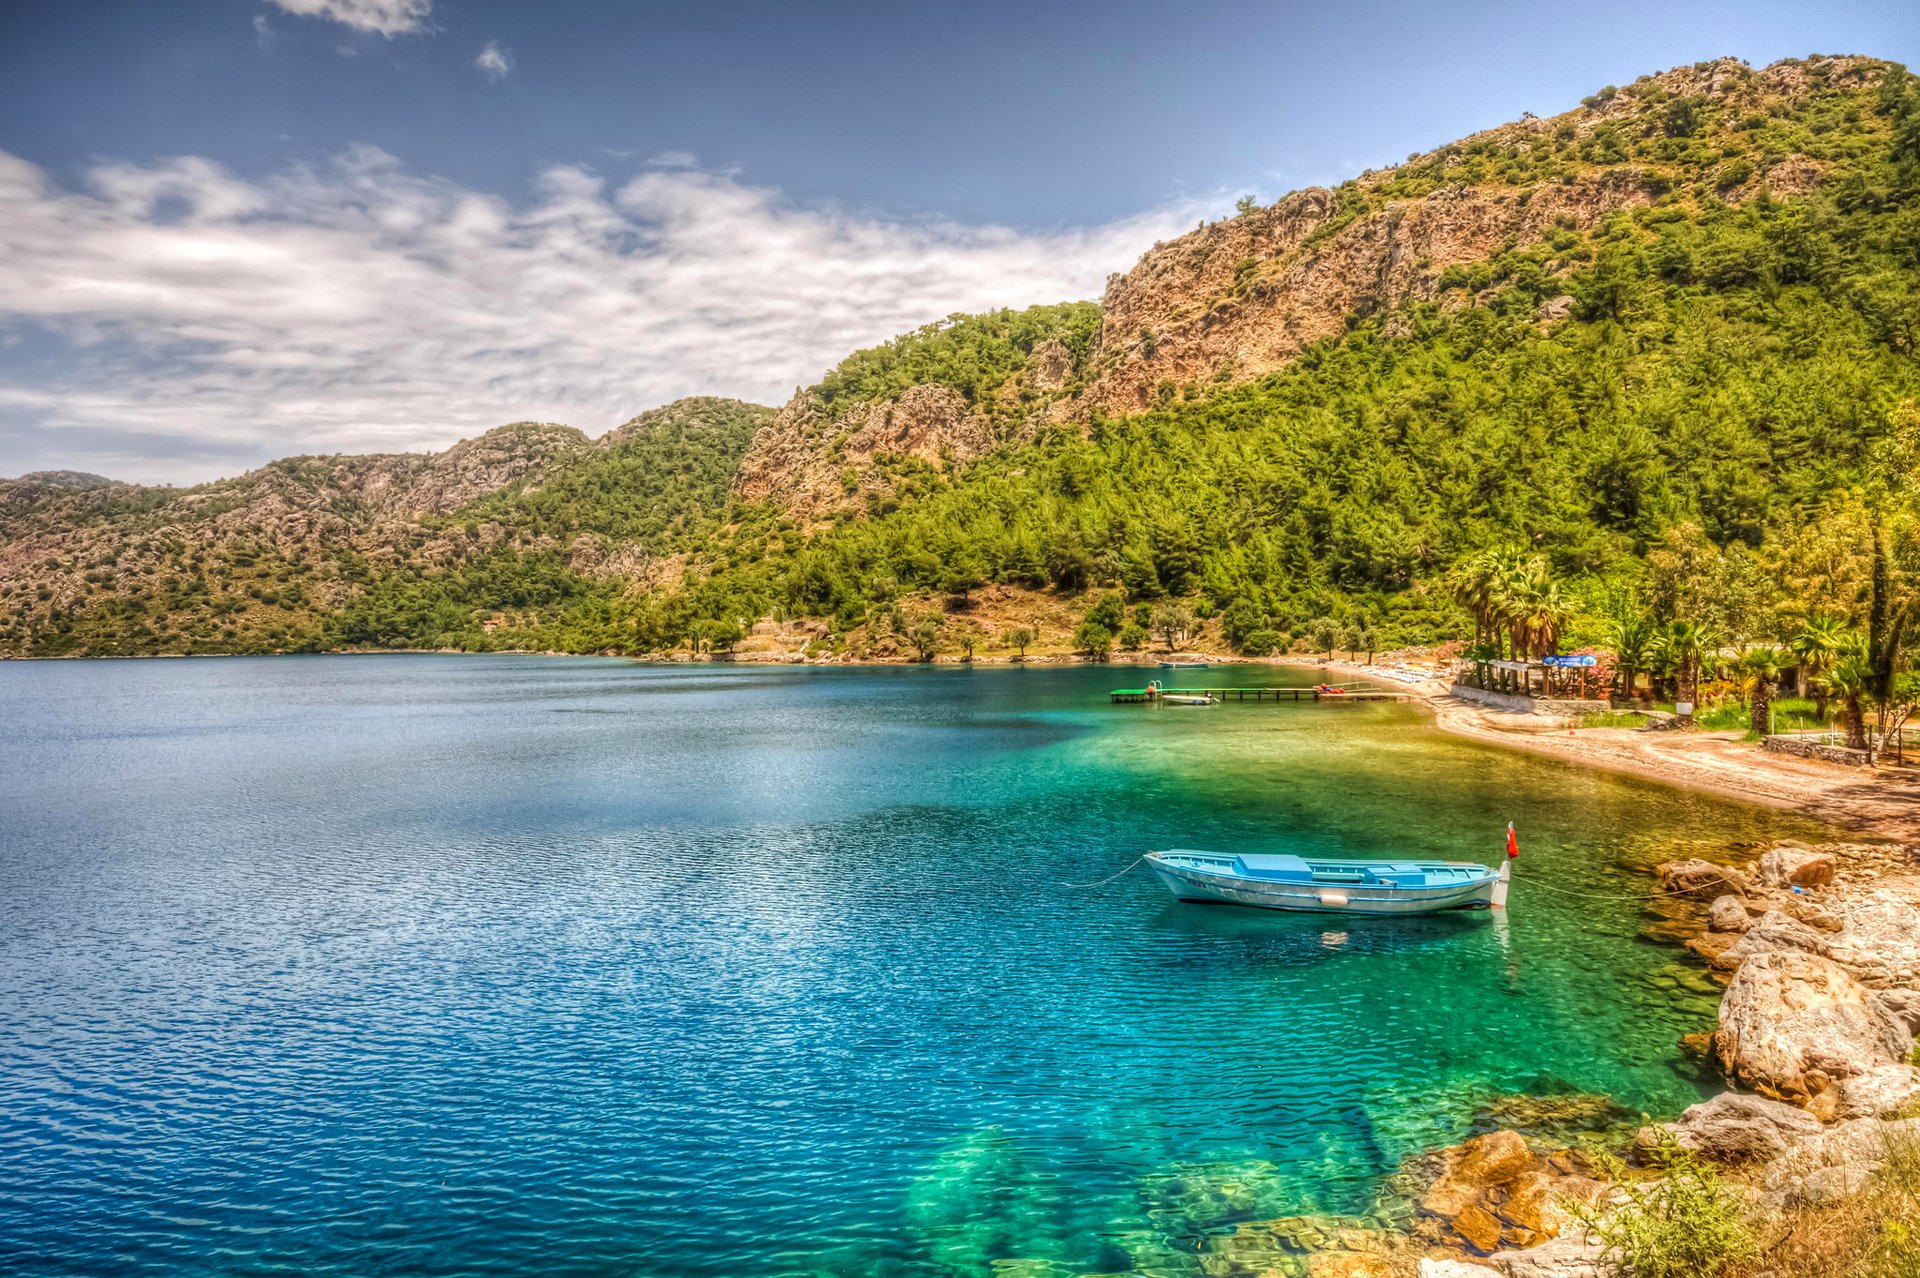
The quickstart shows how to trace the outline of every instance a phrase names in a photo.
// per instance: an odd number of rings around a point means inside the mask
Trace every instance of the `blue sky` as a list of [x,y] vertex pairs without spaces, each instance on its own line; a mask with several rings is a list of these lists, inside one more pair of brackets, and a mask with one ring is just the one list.
[[644,408],[688,392],[780,400],[846,351],[955,310],[1090,296],[1153,241],[1220,214],[1244,191],[1268,198],[1379,165],[1529,111],[1551,115],[1604,84],[1725,53],[1761,63],[1814,52],[1856,52],[1920,62],[1920,4],[1606,4],[706,4],[424,0],[98,0],[85,4],[10,0],[0,68],[0,474],[63,464],[139,479],[191,482],[292,452],[436,447],[514,418],[563,420],[596,434]]

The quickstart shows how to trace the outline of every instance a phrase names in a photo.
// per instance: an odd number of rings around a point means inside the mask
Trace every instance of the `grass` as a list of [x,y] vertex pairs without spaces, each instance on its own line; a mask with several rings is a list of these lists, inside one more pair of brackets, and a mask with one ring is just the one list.
[[1580,728],[1636,728],[1644,725],[1647,721],[1647,716],[1643,713],[1631,711],[1609,711],[1600,713],[1580,716],[1576,722]]
[[1738,1187],[1726,1181],[1717,1167],[1684,1148],[1668,1132],[1649,1160],[1663,1169],[1662,1179],[1645,1183],[1627,1179],[1624,1166],[1611,1158],[1603,1159],[1601,1168],[1618,1186],[1623,1199],[1615,1205],[1600,1209],[1574,1208],[1618,1267],[1636,1278],[1728,1278],[1760,1253],[1760,1242],[1746,1216],[1744,1196]]
[[1783,1236],[1755,1263],[1754,1274],[1765,1272],[1780,1278],[1910,1278],[1920,1275],[1920,1141],[1905,1137],[1891,1142],[1885,1162],[1860,1192],[1828,1206],[1801,1208],[1786,1217]]

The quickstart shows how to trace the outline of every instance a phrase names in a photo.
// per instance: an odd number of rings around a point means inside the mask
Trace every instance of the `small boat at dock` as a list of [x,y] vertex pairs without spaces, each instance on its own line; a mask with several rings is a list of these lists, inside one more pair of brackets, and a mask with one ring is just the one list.
[[1161,702],[1171,705],[1194,706],[1203,706],[1220,704],[1215,697],[1202,693],[1190,693],[1161,691],[1157,697]]
[[1504,908],[1515,844],[1509,843],[1509,857],[1497,870],[1475,863],[1429,860],[1358,860],[1304,857],[1285,854],[1232,854],[1180,849],[1148,852],[1144,858],[1175,897],[1185,901],[1219,902],[1279,910],[1355,914],[1420,914],[1451,910]]
[[1158,668],[1171,669],[1209,669],[1209,663],[1200,661],[1180,661],[1168,660],[1158,662]]

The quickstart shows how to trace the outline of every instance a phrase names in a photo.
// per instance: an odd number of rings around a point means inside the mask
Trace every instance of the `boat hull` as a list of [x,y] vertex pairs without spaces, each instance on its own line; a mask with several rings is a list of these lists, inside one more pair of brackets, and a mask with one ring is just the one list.
[[1362,885],[1333,886],[1252,879],[1149,860],[1152,869],[1174,896],[1185,901],[1214,902],[1293,912],[1394,915],[1426,914],[1445,911],[1491,909],[1497,881],[1424,888],[1379,888]]

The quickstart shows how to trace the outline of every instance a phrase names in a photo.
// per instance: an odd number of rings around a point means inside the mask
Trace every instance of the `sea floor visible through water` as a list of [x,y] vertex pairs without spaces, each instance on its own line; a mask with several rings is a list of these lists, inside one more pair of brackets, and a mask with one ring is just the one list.
[[[367,656],[0,664],[0,1268],[26,1274],[1065,1275],[1202,1273],[1200,1255],[1238,1223],[1301,1213],[1363,1213],[1408,1154],[1462,1138],[1503,1095],[1607,1094],[1623,1113],[1672,1114],[1704,1093],[1676,1040],[1711,1025],[1717,992],[1683,952],[1645,937],[1647,870],[1674,856],[1728,857],[1780,836],[1821,837],[1811,822],[1440,735],[1417,706],[1246,703],[1199,708],[1109,705],[1106,690],[1153,676],[1118,668],[715,668],[535,657]],[[1151,846],[1496,860],[1510,819],[1524,849],[1507,913],[1350,920],[1179,904],[1141,867],[1094,888]],[[1208,682],[1308,682],[1301,672],[1240,666]]]

